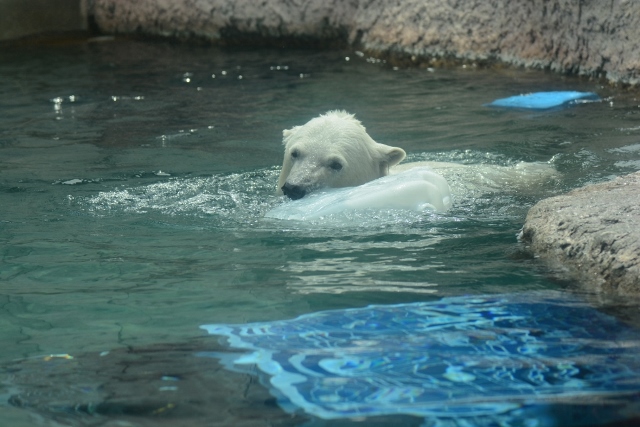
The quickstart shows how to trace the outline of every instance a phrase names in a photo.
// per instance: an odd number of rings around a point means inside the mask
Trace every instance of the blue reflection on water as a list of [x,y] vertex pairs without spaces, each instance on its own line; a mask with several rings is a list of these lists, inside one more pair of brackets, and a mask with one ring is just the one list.
[[283,407],[291,404],[323,419],[332,419],[397,414],[425,417],[427,425],[586,425],[623,419],[640,414],[640,333],[572,296],[558,292],[532,292],[513,295],[452,297],[433,302],[392,305],[373,305],[364,308],[316,312],[288,320],[240,325],[218,324],[202,325],[210,334],[226,336],[231,347],[253,351],[233,359],[234,365],[253,364],[270,377],[270,385],[280,395]]

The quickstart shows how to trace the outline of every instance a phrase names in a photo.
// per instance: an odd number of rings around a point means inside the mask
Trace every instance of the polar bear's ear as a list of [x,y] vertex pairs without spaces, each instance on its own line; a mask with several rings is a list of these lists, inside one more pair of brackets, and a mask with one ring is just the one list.
[[301,126],[295,126],[294,128],[288,129],[283,130],[283,144],[286,145],[291,137],[293,136],[300,127]]
[[384,156],[384,160],[387,162],[388,166],[393,166],[399,163],[406,157],[406,153],[403,149],[396,147],[385,146]]
[[406,156],[405,152],[402,148],[388,146],[383,144],[378,144],[382,146],[381,154],[382,154],[381,158],[380,169],[382,176],[387,175],[389,171],[389,168],[401,162]]

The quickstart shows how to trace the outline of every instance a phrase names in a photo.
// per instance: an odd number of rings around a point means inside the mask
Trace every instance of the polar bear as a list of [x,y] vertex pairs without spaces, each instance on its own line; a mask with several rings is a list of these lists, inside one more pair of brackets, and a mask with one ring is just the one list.
[[427,167],[447,179],[452,179],[457,182],[464,182],[465,190],[493,191],[507,188],[515,190],[530,188],[532,183],[553,177],[556,173],[555,169],[547,163],[531,163],[521,162],[512,166],[482,165],[466,165],[443,162],[412,162],[398,165],[406,156],[405,151],[400,148],[378,143],[368,135],[364,126],[351,114],[345,111],[334,110],[321,115],[304,124],[283,131],[284,159],[277,186],[277,194],[283,194],[294,200],[299,199],[312,192],[325,188],[356,187],[393,173],[400,173],[416,167]]
[[401,162],[406,156],[405,151],[400,148],[377,143],[367,133],[365,128],[353,115],[343,111],[330,111],[311,120],[305,124],[283,131],[283,142],[285,149],[283,164],[278,183],[278,194],[284,194],[292,199],[298,199],[313,191],[323,188],[336,188],[357,186],[387,175],[391,167]]

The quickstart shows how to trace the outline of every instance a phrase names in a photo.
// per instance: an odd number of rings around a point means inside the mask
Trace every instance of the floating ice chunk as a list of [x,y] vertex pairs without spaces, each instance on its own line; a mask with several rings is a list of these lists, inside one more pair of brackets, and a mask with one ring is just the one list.
[[558,107],[571,103],[576,103],[580,101],[595,101],[600,99],[597,94],[590,92],[566,91],[552,91],[548,92],[537,92],[509,97],[496,100],[485,106],[510,108],[533,109],[539,109],[537,110],[548,109]]
[[417,167],[400,173],[383,177],[357,187],[353,187],[337,189],[329,189],[309,195],[302,199],[285,203],[269,211],[265,216],[269,218],[292,220],[307,220],[348,211],[368,209],[396,209],[418,211],[432,210],[438,212],[446,212],[452,205],[450,189],[447,181],[428,167]]
[[74,185],[79,184],[85,182],[81,179],[72,179],[70,180],[69,180],[61,182],[61,184],[66,185]]

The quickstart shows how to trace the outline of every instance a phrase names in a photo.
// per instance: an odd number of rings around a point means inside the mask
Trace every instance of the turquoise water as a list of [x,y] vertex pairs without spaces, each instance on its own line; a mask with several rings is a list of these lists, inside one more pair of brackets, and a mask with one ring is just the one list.
[[[398,68],[354,51],[230,50],[146,42],[118,41],[45,47],[4,48],[0,53],[0,338],[0,364],[42,360],[40,355],[67,354],[84,363],[103,352],[119,354],[202,339],[202,323],[240,323],[286,319],[314,311],[434,300],[448,296],[577,288],[579,284],[559,282],[515,239],[528,209],[539,199],[640,169],[640,101],[635,94],[556,74],[518,70],[480,70],[471,66],[444,69]],[[454,183],[454,209],[443,215],[397,212],[358,217],[346,224],[266,220],[263,214],[283,201],[273,195],[282,157],[281,131],[337,107],[355,113],[376,141],[405,148],[411,159],[511,165],[520,161],[551,161],[561,178],[523,191],[483,191]],[[544,112],[507,111],[482,107],[493,99],[538,90],[596,91],[604,101]],[[29,362],[0,392],[2,396],[45,389],[29,407],[32,412],[45,411],[41,423],[52,417],[46,410],[54,402],[72,404],[55,393],[75,388],[77,378],[70,375],[54,381],[40,375],[41,363]],[[126,422],[148,426],[154,412],[142,410]],[[93,422],[66,412],[57,422],[83,425]],[[255,415],[255,420],[281,416],[273,404]],[[18,419],[11,425],[30,425],[12,406],[5,409]],[[119,381],[110,382],[117,394]],[[198,346],[214,345],[204,339]]]

